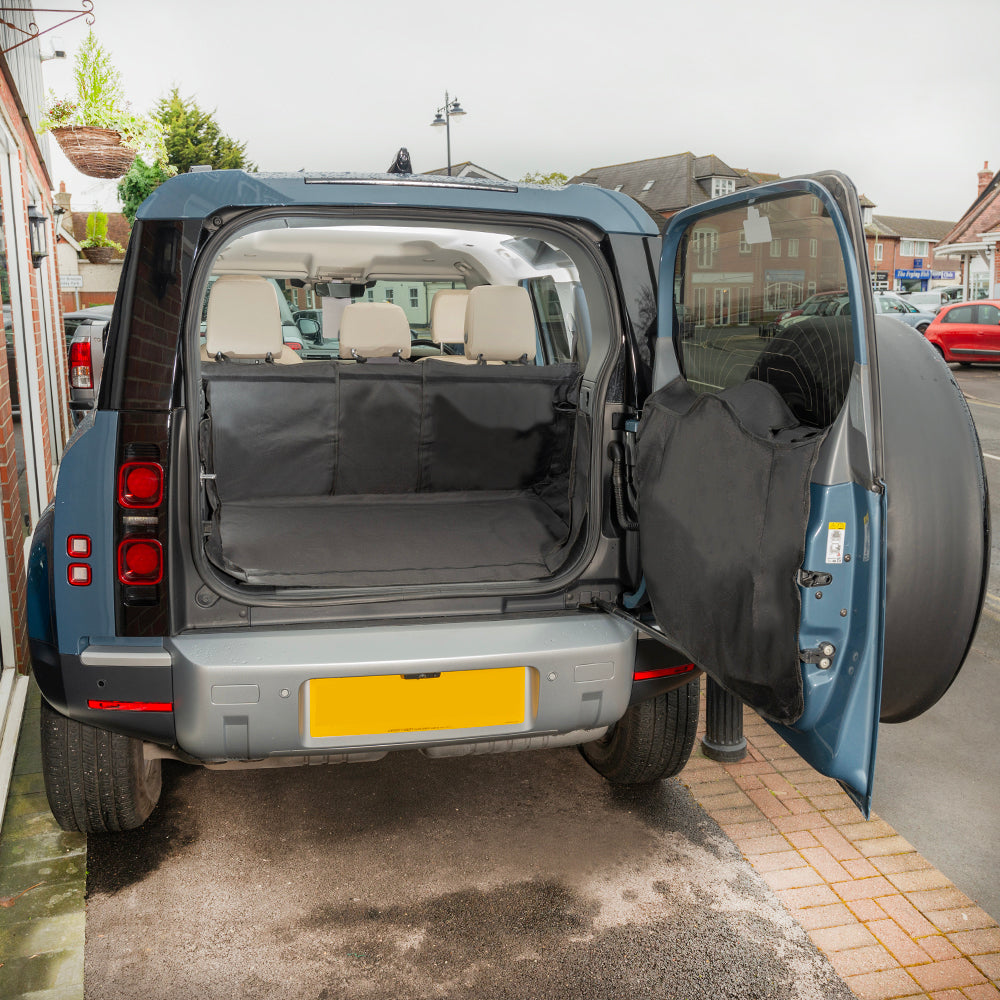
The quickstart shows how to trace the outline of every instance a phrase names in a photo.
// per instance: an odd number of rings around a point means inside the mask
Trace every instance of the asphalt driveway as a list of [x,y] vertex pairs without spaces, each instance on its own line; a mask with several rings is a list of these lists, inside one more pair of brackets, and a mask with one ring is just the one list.
[[206,999],[241,997],[306,998],[559,998],[645,997],[725,998],[850,998],[850,991],[733,845],[677,781],[639,796],[616,794],[571,749],[431,762],[416,753],[398,754],[376,763],[249,772],[210,772],[169,765],[162,803],[142,831],[111,838],[89,837],[86,948],[87,998]]

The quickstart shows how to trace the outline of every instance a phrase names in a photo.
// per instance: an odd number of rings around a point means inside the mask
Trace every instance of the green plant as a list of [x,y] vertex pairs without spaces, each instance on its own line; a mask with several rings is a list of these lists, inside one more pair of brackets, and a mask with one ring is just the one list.
[[165,166],[159,163],[147,164],[141,156],[137,156],[130,168],[117,185],[117,193],[122,206],[122,211],[131,225],[134,225],[138,209],[144,200],[162,183],[177,172],[173,165]]
[[124,248],[119,244],[107,237],[108,217],[105,212],[99,210],[90,213],[87,218],[86,225],[86,238],[79,245],[83,249],[106,247],[122,252]]
[[122,144],[132,149],[149,151],[154,162],[167,163],[163,126],[156,117],[134,113],[125,97],[121,76],[108,53],[91,30],[76,54],[74,63],[75,99],[59,97],[51,92],[39,128],[40,132],[67,127],[92,127],[112,129],[120,132]]

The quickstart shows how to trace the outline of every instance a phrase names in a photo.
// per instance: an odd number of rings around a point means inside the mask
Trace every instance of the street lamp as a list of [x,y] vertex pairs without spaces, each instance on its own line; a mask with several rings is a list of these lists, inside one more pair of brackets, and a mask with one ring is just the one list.
[[447,142],[447,175],[451,175],[450,117],[464,116],[467,112],[461,107],[457,98],[451,100],[446,90],[444,106],[437,109],[435,118],[430,124],[434,127],[444,126],[446,130]]

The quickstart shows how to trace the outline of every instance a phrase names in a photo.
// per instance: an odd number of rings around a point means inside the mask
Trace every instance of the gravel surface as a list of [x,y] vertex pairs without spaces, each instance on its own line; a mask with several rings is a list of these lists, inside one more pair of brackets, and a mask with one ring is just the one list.
[[89,1000],[209,1000],[250,997],[367,1000],[421,998],[588,1000],[613,997],[850,999],[853,995],[732,844],[675,780],[636,794],[614,791],[572,750],[431,761],[416,753],[398,753],[376,763],[246,772],[212,772],[166,764],[163,802],[143,829],[126,835],[89,838],[85,976]]

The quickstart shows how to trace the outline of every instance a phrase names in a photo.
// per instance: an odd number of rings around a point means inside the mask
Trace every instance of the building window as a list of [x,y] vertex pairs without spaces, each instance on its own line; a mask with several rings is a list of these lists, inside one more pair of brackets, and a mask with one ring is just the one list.
[[741,229],[739,233],[739,253],[744,255],[752,253],[752,249],[750,245],[746,240],[743,230]]
[[712,177],[711,197],[715,198],[735,192],[735,178]]
[[810,208],[811,214],[816,215],[820,213],[820,202],[818,197],[813,196],[811,200],[811,206]]
[[883,244],[879,243],[875,243],[874,250],[874,260],[877,262],[881,262],[883,259]]
[[714,294],[714,324],[717,326],[728,326],[730,321],[730,292],[729,288],[716,288]]
[[714,256],[718,248],[718,232],[710,229],[696,229],[693,234],[694,250],[697,255],[697,267],[702,268],[711,268],[714,263]]
[[418,307],[419,303],[419,293],[417,287],[410,287],[409,292],[410,307],[414,309]]
[[648,192],[652,187],[656,180],[648,180],[645,184],[642,189],[642,193]]
[[695,287],[695,302],[694,317],[696,326],[705,326],[706,321],[707,303],[707,289],[703,287]]
[[394,290],[390,288],[387,288],[384,290],[385,300],[388,303],[394,303]]
[[623,188],[623,184],[618,184],[614,186],[613,190],[616,192],[620,192]]
[[738,323],[741,325],[749,325],[750,321],[750,311],[751,289],[748,287],[740,287],[738,291]]
[[770,257],[776,258],[781,256],[781,239],[772,239],[770,245]]
[[925,240],[902,240],[900,254],[905,257],[924,257],[929,255],[929,241]]
[[788,257],[793,258],[797,258],[799,255],[799,238],[789,238],[788,242],[787,253]]
[[816,294],[817,285],[815,281],[811,281],[807,283],[807,296],[812,296]]
[[368,290],[366,294],[367,300],[370,302],[374,300],[374,293],[372,290]]
[[816,259],[818,251],[818,240],[814,238],[809,240],[809,256]]

